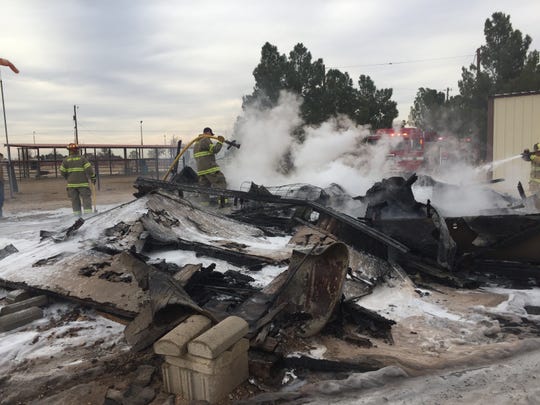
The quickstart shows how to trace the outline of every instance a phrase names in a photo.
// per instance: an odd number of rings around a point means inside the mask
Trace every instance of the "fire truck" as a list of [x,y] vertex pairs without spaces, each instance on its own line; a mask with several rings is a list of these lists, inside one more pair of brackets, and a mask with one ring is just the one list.
[[396,130],[392,128],[378,129],[374,134],[367,137],[366,141],[370,144],[378,144],[383,139],[388,142],[389,147],[388,158],[392,164],[392,171],[407,173],[417,171],[425,165],[425,144],[427,139],[430,141],[436,140],[437,136],[433,133],[427,133],[417,128],[411,127],[407,127]]
[[374,134],[367,137],[366,141],[370,144],[377,144],[383,140],[387,141],[389,150],[387,157],[391,164],[391,172],[408,173],[422,171],[436,172],[446,166],[465,163],[472,164],[475,160],[475,152],[470,137],[460,138],[453,136],[443,136],[433,131],[423,131],[414,127],[407,127],[399,129],[387,128],[377,130]]

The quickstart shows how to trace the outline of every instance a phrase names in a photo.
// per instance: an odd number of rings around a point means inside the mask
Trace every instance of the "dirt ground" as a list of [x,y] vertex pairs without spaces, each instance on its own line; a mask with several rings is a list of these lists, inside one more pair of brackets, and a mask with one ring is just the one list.
[[[18,192],[11,193],[6,183],[5,190],[4,215],[8,216],[23,212],[35,210],[52,210],[62,208],[70,208],[71,206],[66,189],[66,181],[62,178],[41,178],[39,179],[31,178],[27,179],[17,180]],[[137,191],[133,186],[136,176],[101,176],[96,187],[96,206],[123,203],[134,199],[133,193]]]

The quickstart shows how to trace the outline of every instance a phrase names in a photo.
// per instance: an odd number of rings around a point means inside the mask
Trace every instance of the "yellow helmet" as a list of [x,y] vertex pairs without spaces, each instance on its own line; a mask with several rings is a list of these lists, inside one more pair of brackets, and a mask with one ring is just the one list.
[[533,147],[534,151],[537,152],[540,148],[540,143],[535,143]]
[[71,151],[71,150],[75,151],[79,149],[79,146],[75,143],[71,143],[67,145],[67,149]]

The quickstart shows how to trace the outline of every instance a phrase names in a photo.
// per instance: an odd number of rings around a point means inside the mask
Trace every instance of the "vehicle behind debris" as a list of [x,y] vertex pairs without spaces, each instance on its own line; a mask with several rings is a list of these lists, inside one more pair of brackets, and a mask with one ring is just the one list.
[[366,140],[368,144],[377,144],[382,140],[387,140],[390,144],[390,150],[387,156],[392,163],[391,172],[404,173],[416,172],[424,165],[425,143],[425,137],[424,132],[417,128],[401,128],[399,131],[392,128],[385,128],[379,129],[372,135],[368,136]]

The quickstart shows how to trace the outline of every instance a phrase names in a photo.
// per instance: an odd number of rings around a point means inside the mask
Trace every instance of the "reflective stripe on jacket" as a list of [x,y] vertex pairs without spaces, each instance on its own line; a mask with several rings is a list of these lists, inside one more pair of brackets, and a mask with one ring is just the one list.
[[194,157],[196,161],[197,167],[197,172],[198,176],[202,176],[220,171],[220,167],[217,165],[215,155],[220,151],[222,147],[222,143],[218,141],[214,144],[210,138],[203,138],[198,141],[194,143],[193,149]]
[[78,155],[70,155],[64,159],[60,167],[60,171],[63,177],[67,179],[67,188],[89,187],[88,179],[92,179],[95,177],[93,169],[91,165],[85,157]]

